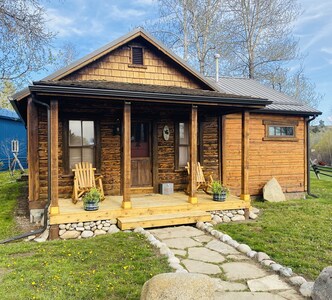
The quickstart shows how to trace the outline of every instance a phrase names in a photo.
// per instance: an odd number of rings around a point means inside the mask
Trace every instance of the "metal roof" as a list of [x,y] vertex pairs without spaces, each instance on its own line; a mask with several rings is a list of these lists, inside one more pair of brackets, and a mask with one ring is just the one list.
[[0,118],[5,119],[19,120],[20,119],[16,112],[12,111],[8,109],[6,109],[0,108]]
[[318,115],[322,113],[308,105],[301,102],[296,99],[285,94],[277,91],[271,88],[266,86],[255,80],[247,78],[241,78],[221,77],[217,83],[214,79],[209,79],[217,85],[219,91],[221,92],[253,97],[260,98],[264,98],[273,101],[273,103],[265,107],[262,111],[272,111],[276,112],[279,111],[285,113],[300,113],[311,115]]

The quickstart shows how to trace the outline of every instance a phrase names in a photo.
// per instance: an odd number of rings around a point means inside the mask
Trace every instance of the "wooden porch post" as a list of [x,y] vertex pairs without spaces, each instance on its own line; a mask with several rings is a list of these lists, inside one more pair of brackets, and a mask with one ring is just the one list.
[[50,100],[50,109],[51,141],[51,170],[47,170],[51,173],[51,183],[49,183],[51,186],[51,202],[50,215],[59,214],[58,193],[58,127],[58,100]]
[[249,185],[249,124],[250,116],[248,111],[243,111],[242,114],[242,149],[241,170],[241,199],[250,202]]
[[127,209],[133,208],[130,197],[131,179],[131,103],[126,101],[124,105],[123,116],[123,134],[122,138],[123,148],[122,171],[122,178],[121,182],[123,194],[122,208]]
[[28,100],[27,113],[27,127],[28,149],[28,157],[29,189],[29,202],[38,201],[39,197],[39,166],[38,143],[38,110],[35,104],[30,96]]
[[190,174],[189,191],[189,195],[188,202],[193,204],[197,203],[196,191],[197,187],[197,180],[196,176],[197,168],[197,106],[193,106],[191,107],[190,118],[190,125],[189,123],[190,129]]

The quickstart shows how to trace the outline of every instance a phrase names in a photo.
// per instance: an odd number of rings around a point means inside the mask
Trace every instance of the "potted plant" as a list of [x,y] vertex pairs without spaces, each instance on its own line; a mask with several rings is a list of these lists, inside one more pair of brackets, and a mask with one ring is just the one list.
[[220,181],[213,181],[211,185],[211,188],[213,196],[213,200],[216,201],[225,201],[226,199],[228,189],[225,186],[224,187]]
[[86,211],[94,211],[99,209],[99,203],[101,200],[101,194],[99,190],[96,188],[94,187],[84,194],[82,198],[83,202],[83,206]]

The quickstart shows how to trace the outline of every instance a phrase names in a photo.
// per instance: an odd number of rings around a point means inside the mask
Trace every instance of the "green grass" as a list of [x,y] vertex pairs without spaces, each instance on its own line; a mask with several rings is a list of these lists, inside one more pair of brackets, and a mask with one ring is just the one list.
[[14,217],[14,213],[16,206],[18,197],[21,195],[23,187],[27,183],[21,182],[16,182],[15,178],[11,177],[8,172],[0,172],[0,208],[1,206],[0,213],[0,240],[14,235],[18,233],[18,229]]
[[[145,281],[157,274],[171,271],[165,258],[160,257],[151,246],[144,240],[143,236],[133,233],[125,233],[121,232],[113,235],[101,236],[87,240],[55,241],[40,244],[34,243],[22,243],[9,244],[0,246],[0,299],[126,299],[139,299],[141,289]],[[4,274],[1,283],[1,273]]]
[[332,233],[332,184],[331,179],[324,176],[319,181],[312,176],[312,193],[318,195],[319,199],[311,198],[304,200],[295,200],[278,203],[272,203],[256,201],[252,205],[261,209],[262,214],[256,222],[251,221],[246,223],[227,223],[218,225],[217,229],[230,235],[239,242],[248,244],[253,250],[266,252],[273,259],[279,263],[290,267],[297,273],[302,275],[307,278],[312,280],[316,278],[324,267],[331,265],[332,251],[332,245],[331,241]]

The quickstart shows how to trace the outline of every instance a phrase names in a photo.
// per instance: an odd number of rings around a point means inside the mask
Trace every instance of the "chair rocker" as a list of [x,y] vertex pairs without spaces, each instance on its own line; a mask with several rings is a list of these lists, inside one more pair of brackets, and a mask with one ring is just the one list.
[[71,170],[74,172],[74,184],[72,197],[73,203],[77,204],[77,201],[81,198],[84,193],[89,191],[89,190],[97,185],[99,190],[101,194],[101,200],[104,200],[104,192],[102,182],[102,176],[95,177],[95,172],[96,168],[93,168],[91,163],[85,162],[75,164],[75,168]]
[[[204,167],[201,166],[199,162],[197,162],[196,177],[196,179],[197,185],[196,190],[202,189],[206,194],[210,195],[212,194],[209,190],[211,189],[211,185],[213,181],[212,172],[204,174],[203,169]],[[190,164],[191,163],[187,162],[187,166],[185,167],[187,170],[189,176],[190,174]],[[188,194],[189,194],[189,183],[187,187],[188,188],[184,191]]]

